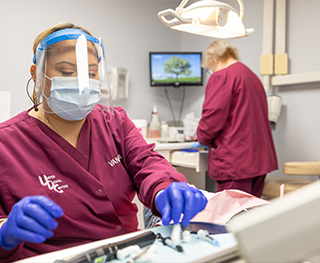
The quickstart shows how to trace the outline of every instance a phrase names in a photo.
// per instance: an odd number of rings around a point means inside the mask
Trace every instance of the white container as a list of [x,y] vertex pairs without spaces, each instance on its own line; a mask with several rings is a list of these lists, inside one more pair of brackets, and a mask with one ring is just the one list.
[[274,95],[269,95],[268,97],[267,95],[268,109],[268,113],[269,121],[275,122],[276,124],[279,117],[281,111],[282,103],[282,99],[280,96]]
[[134,119],[132,120],[135,125],[139,130],[142,134],[144,138],[147,138],[147,120],[143,119]]
[[186,141],[192,141],[196,139],[197,133],[196,135],[198,124],[199,126],[199,121],[200,119],[194,117],[194,112],[187,114],[183,120],[184,128],[184,136]]
[[169,127],[166,121],[162,121],[161,124],[161,138],[169,138]]

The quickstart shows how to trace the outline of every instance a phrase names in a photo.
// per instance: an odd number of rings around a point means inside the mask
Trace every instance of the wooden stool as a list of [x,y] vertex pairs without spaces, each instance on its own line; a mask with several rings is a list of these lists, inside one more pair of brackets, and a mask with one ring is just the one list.
[[[306,179],[292,176],[282,176],[278,177],[268,176],[266,178],[262,196],[270,199],[280,196],[280,186],[284,183],[284,194],[289,193],[287,192],[295,191],[300,188],[304,186],[313,182],[313,180]],[[284,163],[283,169],[283,173],[288,175],[309,176],[317,176],[319,180],[320,170],[320,161],[317,160],[312,162],[288,162]]]
[[308,184],[313,182],[312,180],[304,179],[296,178],[298,177],[281,176],[279,177],[271,176],[266,178],[262,194],[262,198],[263,197],[270,199],[275,198],[280,196],[280,188],[283,183],[284,185],[284,194],[285,194],[292,191],[296,191],[302,187]]

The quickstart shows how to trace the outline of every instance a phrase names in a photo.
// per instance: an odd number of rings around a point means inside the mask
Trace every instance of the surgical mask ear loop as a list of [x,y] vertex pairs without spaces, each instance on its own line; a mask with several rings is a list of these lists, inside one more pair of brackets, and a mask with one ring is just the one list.
[[207,68],[206,67],[206,72],[211,76],[213,74],[212,71]]
[[[44,93],[42,89],[41,90],[42,95],[46,100],[47,102],[48,98]],[[46,78],[52,82],[52,78],[49,78],[43,71],[43,74]],[[41,108],[43,112],[45,111],[43,107],[43,104]]]
[[[34,99],[30,96],[28,88],[29,86],[29,84],[32,79],[32,77],[27,81],[26,90],[27,94],[31,101],[32,101],[33,105],[35,111],[38,111],[39,109],[37,104],[36,104]],[[34,90],[35,88],[35,84],[33,89]]]
[[44,72],[43,74],[46,78],[52,82],[52,78],[49,78]]

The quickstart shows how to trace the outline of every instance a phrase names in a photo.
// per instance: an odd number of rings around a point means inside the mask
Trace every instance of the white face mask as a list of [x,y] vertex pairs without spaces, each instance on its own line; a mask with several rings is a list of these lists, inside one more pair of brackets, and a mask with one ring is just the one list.
[[100,83],[98,80],[93,79],[89,79],[89,87],[84,89],[79,95],[78,77],[54,77],[51,79],[51,93],[47,101],[49,106],[57,115],[66,120],[72,121],[81,120],[85,118],[92,110],[97,102],[99,102],[101,98]]

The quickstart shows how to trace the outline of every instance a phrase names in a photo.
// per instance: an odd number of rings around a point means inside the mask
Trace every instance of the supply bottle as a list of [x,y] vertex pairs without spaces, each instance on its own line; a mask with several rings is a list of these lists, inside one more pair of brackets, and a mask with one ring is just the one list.
[[159,138],[160,136],[160,124],[158,116],[157,111],[156,105],[154,105],[152,114],[152,118],[149,127],[149,137],[152,138]]

